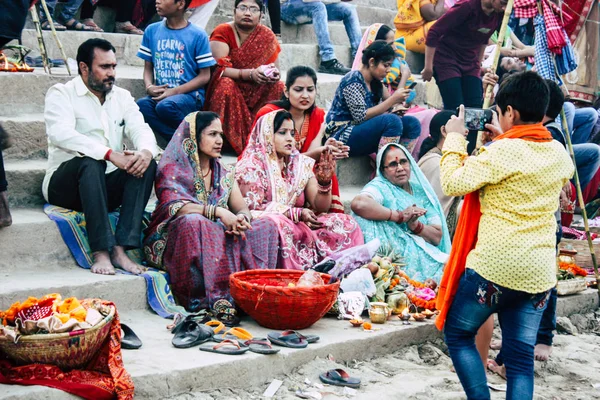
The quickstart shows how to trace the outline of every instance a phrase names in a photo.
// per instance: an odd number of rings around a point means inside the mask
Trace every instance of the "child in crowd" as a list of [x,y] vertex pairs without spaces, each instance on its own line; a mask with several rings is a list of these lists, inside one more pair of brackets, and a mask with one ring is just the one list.
[[185,20],[184,13],[192,0],[156,0],[157,14],[165,20],[150,25],[145,32],[137,55],[145,61],[144,74],[144,82],[148,96],[137,101],[145,120],[161,140],[168,142],[183,119],[190,113],[203,108],[205,97],[205,87],[210,78],[210,67],[216,63],[212,55],[207,35],[203,30]]
[[441,183],[445,193],[454,196],[466,195],[454,241],[454,246],[441,283],[438,304],[441,312],[436,321],[437,326],[444,329],[445,338],[454,366],[468,398],[490,399],[485,369],[475,344],[475,335],[483,323],[494,313],[498,313],[503,337],[502,353],[507,375],[507,399],[531,399],[533,395],[533,374],[534,348],[541,319],[550,297],[551,290],[556,284],[556,221],[557,199],[563,187],[573,175],[574,166],[561,144],[555,141],[542,123],[549,101],[549,89],[543,79],[534,72],[516,73],[504,80],[496,97],[498,117],[485,127],[490,131],[494,142],[480,150],[480,155],[467,157],[463,106],[457,118],[453,117],[446,125],[447,137],[444,143],[441,165]]

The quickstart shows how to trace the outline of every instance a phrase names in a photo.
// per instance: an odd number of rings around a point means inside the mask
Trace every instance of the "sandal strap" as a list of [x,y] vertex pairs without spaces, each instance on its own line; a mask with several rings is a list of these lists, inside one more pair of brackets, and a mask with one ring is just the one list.
[[207,322],[204,324],[212,328],[214,327],[213,332],[214,330],[214,334],[217,334],[225,329],[225,325],[222,322],[214,320],[212,320]]
[[334,369],[327,371],[327,375],[333,379],[335,380],[342,381],[347,381],[350,376],[347,372],[342,369]]
[[266,338],[254,338],[244,342],[244,345],[248,346],[252,344],[254,344],[266,346],[269,348],[273,348],[272,347],[271,341]]
[[238,349],[241,349],[241,347],[238,341],[236,340],[230,339],[226,339],[219,343],[214,346],[213,345],[213,350],[216,350],[222,347],[227,346],[234,346]]

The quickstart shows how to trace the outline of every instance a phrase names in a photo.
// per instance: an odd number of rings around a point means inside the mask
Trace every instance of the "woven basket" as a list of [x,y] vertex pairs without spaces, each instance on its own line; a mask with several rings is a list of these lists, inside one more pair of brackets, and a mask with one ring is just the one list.
[[111,307],[111,313],[97,324],[89,329],[56,334],[47,334],[25,335],[21,336],[16,344],[9,337],[0,337],[0,352],[4,353],[12,360],[19,365],[24,365],[36,363],[55,365],[63,369],[76,369],[85,366],[100,349],[108,336],[115,313],[115,308]]
[[[564,239],[563,237],[559,246],[561,249],[567,245],[571,245],[573,249],[577,251],[577,253],[574,257],[575,263],[579,266],[585,268],[592,268],[593,266],[592,260],[587,240]],[[595,255],[598,262],[600,262],[600,243],[594,243],[593,246]]]
[[[254,319],[262,326],[272,329],[303,329],[307,328],[323,317],[337,299],[340,282],[329,284],[330,276],[325,274],[320,274],[326,285],[310,287],[287,287],[288,283],[296,283],[305,271],[281,270],[248,270],[235,273],[230,276],[230,291],[237,305]],[[276,282],[282,286],[264,284],[265,281]]]
[[557,286],[557,293],[559,296],[568,295],[580,292],[586,290],[587,288],[586,280],[582,278],[575,278],[577,279],[559,280]]

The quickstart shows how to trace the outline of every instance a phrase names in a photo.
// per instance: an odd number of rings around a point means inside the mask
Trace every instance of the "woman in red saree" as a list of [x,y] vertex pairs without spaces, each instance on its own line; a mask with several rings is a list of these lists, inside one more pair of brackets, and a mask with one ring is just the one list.
[[249,138],[248,145],[236,167],[236,180],[251,212],[257,222],[265,219],[276,222],[280,238],[278,268],[304,270],[310,268],[332,254],[364,243],[363,234],[354,218],[349,215],[341,213],[326,213],[331,204],[331,180],[335,166],[335,160],[331,152],[325,149],[321,154],[315,168],[315,160],[300,153],[294,146],[294,131],[293,118],[288,111],[273,111],[258,119]]
[[[331,151],[335,159],[347,158],[349,148],[331,137],[323,144],[325,124],[324,126],[325,113],[323,109],[316,106],[315,101],[317,90],[317,76],[314,70],[307,66],[296,66],[287,71],[286,85],[283,99],[267,104],[258,111],[254,124],[256,124],[256,120],[270,112],[283,109],[289,112],[293,117],[296,134],[294,136],[297,151],[318,161],[322,152],[327,148]],[[332,179],[332,196],[331,205],[328,212],[333,213],[344,213],[344,207],[341,201],[338,180],[334,172]]]
[[267,103],[281,97],[284,85],[280,80],[279,72],[276,66],[281,48],[272,31],[259,23],[264,6],[261,0],[235,0],[234,21],[217,26],[210,37],[211,49],[217,64],[208,87],[206,98],[206,109],[217,113],[222,117],[224,134],[235,153],[240,154],[244,150],[254,117],[259,109]]

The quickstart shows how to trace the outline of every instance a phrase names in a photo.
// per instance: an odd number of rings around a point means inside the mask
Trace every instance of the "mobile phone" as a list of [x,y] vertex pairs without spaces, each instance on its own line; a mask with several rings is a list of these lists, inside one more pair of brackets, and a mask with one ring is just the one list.
[[409,89],[411,90],[415,88],[417,84],[416,80],[415,82],[411,83],[408,88]]
[[[464,121],[465,127],[469,130],[477,131],[481,131],[485,130],[485,124],[488,124],[492,122],[493,115],[492,111],[488,109],[472,108],[464,108]],[[459,109],[457,109],[457,116],[459,113]]]

